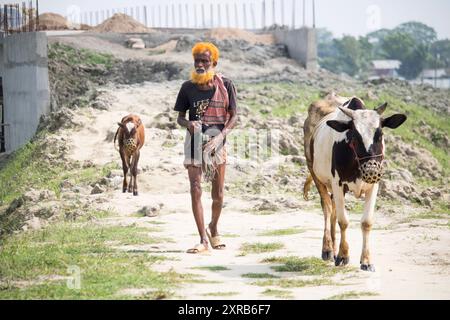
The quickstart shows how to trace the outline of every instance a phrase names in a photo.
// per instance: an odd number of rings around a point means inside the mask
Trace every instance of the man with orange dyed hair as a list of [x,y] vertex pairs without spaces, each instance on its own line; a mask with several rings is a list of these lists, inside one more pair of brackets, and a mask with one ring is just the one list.
[[[219,57],[219,50],[214,44],[207,42],[200,42],[195,44],[192,50],[194,61],[194,69],[191,73],[191,77],[189,81],[184,82],[178,94],[174,110],[179,112],[177,123],[187,129],[184,151],[185,155],[184,165],[188,172],[193,213],[200,237],[200,243],[187,251],[189,253],[200,253],[208,251],[208,242],[213,249],[225,249],[225,244],[221,242],[217,227],[223,204],[224,183],[226,160],[226,150],[225,146],[226,136],[234,126],[237,120],[236,90],[231,80],[223,77],[215,71]],[[212,216],[211,221],[205,229],[203,208],[201,200],[202,191],[201,186],[202,174],[206,181],[212,181]],[[186,111],[189,111],[189,118],[186,120]]]

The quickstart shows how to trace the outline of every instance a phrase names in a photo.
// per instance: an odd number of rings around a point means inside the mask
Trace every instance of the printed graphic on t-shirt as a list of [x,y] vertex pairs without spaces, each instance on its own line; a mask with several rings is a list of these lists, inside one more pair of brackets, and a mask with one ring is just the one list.
[[194,108],[196,111],[196,115],[199,117],[203,116],[203,115],[209,104],[210,99],[205,99],[207,100],[201,100],[194,102]]

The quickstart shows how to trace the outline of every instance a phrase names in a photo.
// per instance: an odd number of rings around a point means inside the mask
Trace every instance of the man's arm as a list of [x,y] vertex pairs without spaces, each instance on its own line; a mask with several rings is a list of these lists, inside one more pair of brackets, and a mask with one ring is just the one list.
[[177,120],[177,123],[181,126],[187,128],[192,135],[196,129],[201,129],[201,126],[199,122],[197,121],[190,121],[186,119],[186,112],[179,112]]
[[223,137],[225,138],[228,134],[234,127],[237,121],[237,110],[235,109],[230,109],[229,111],[230,117],[229,121],[226,124],[222,132]]

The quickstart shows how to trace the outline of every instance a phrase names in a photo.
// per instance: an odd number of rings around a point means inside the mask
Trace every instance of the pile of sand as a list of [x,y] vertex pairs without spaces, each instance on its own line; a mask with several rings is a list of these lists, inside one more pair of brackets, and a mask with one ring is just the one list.
[[152,32],[151,30],[129,16],[121,13],[116,13],[116,14],[102,23],[91,29],[90,31],[94,32],[103,33],[145,33]]
[[270,45],[275,43],[275,40],[272,34],[263,34],[259,35],[252,32],[240,29],[232,28],[216,28],[208,31],[205,35],[206,37],[211,38],[218,40],[232,39],[239,40],[244,40],[252,44],[256,44],[257,43]]
[[58,14],[52,13],[46,13],[39,15],[39,30],[64,30],[69,29],[69,24],[67,20],[62,16]]

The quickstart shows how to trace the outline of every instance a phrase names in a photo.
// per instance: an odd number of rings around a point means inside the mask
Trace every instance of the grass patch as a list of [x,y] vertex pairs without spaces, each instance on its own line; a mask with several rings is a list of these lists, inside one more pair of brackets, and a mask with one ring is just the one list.
[[259,286],[277,286],[283,288],[296,288],[310,286],[315,286],[334,285],[334,282],[329,279],[319,278],[315,279],[308,280],[296,279],[271,279],[262,281],[258,281],[251,284]]
[[237,295],[240,293],[238,292],[212,292],[208,293],[205,293],[201,295],[204,296],[224,296],[222,297],[231,296]]
[[232,270],[228,268],[223,266],[204,266],[202,267],[194,267],[193,269],[207,270],[212,271],[223,271]]
[[35,140],[26,144],[14,152],[10,156],[0,167],[0,205],[8,205],[14,199],[23,194],[26,190],[31,188],[38,189],[46,189],[54,191],[58,196],[60,192],[60,185],[63,180],[64,167],[62,163],[57,163],[50,165],[42,160],[45,152],[41,143]]
[[263,295],[275,297],[285,299],[293,298],[293,296],[291,292],[286,290],[268,289],[267,289],[263,292],[262,293]]
[[244,278],[259,279],[265,279],[280,278],[277,276],[272,274],[266,273],[245,273],[247,274],[243,274],[240,276]]
[[278,243],[256,243],[250,244],[252,243],[246,243],[242,244],[240,249],[241,251],[241,256],[244,256],[250,253],[257,253],[255,254],[270,252],[282,249],[285,246],[281,243],[276,242]]
[[[307,86],[284,82],[274,83],[268,83],[246,84],[244,83],[240,84],[240,90],[242,98],[242,103],[249,106],[252,111],[261,115],[265,118],[272,118],[274,117],[287,118],[297,113],[302,113],[306,112],[309,105],[314,101],[320,99],[319,91],[312,89],[308,86]],[[272,107],[268,111],[268,106]]]
[[66,58],[70,65],[91,65],[89,66],[101,65],[105,66],[107,69],[111,69],[115,61],[114,55],[95,52],[87,49],[76,49],[70,46],[59,43],[55,43],[49,46],[49,51],[48,56],[49,60],[53,60],[57,58],[62,56]]
[[[167,292],[179,283],[190,279],[174,272],[160,273],[152,271],[150,267],[153,263],[166,259],[165,257],[143,253],[133,253],[114,250],[108,243],[115,242],[122,244],[151,243],[159,240],[148,237],[146,228],[107,226],[98,226],[94,224],[66,223],[59,223],[42,230],[27,232],[9,237],[2,242],[2,248],[0,252],[0,278],[4,284],[0,294],[0,299],[117,299],[116,292],[130,287],[137,288],[153,288],[160,291]],[[80,289],[73,289],[67,285],[66,281],[49,281],[45,283],[33,284],[39,277],[51,277],[56,276],[69,277],[74,275],[73,268],[80,271]],[[19,288],[15,286],[15,281],[31,281],[29,286]]]
[[305,232],[305,230],[298,228],[288,228],[284,229],[280,229],[267,231],[259,233],[258,236],[283,236],[296,234]]
[[347,266],[344,268],[340,267],[336,267],[318,258],[312,257],[301,258],[295,257],[274,257],[262,260],[263,263],[279,263],[284,264],[280,266],[276,266],[272,267],[275,271],[280,272],[298,272],[304,275],[315,275],[330,276],[338,273],[345,272],[349,272],[354,270],[354,268]]
[[373,292],[362,291],[364,292],[349,291],[344,293],[332,296],[324,300],[339,300],[354,299],[359,298],[363,296],[376,296],[380,294]]

